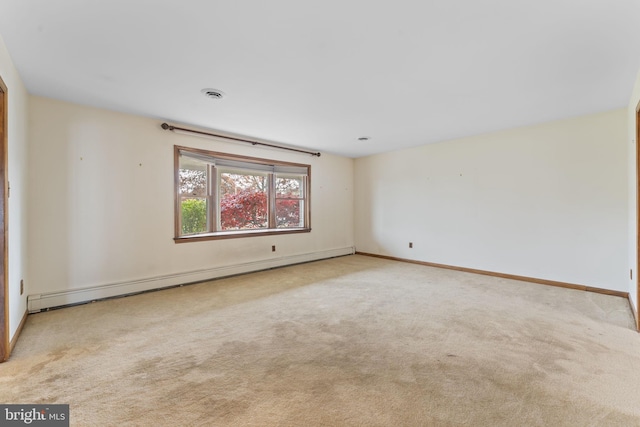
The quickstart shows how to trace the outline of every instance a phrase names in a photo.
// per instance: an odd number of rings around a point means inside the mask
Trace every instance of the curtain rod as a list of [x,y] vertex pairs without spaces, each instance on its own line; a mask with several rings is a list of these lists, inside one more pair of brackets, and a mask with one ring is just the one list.
[[279,149],[303,153],[318,157],[322,156],[320,152],[314,152],[293,148],[275,145],[262,142],[254,141],[240,138],[217,134],[213,133],[190,129],[180,127],[176,126],[170,125],[165,122],[161,124],[162,129],[166,130],[175,131],[179,131],[220,138],[236,141],[242,142]]

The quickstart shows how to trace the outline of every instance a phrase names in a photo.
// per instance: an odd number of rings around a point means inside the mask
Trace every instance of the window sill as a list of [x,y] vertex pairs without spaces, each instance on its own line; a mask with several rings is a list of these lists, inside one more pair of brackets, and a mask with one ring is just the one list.
[[255,230],[223,231],[225,232],[206,233],[174,237],[174,243],[183,243],[197,241],[217,240],[239,238],[277,235],[303,233],[310,232],[311,228],[290,228],[286,229],[277,229]]

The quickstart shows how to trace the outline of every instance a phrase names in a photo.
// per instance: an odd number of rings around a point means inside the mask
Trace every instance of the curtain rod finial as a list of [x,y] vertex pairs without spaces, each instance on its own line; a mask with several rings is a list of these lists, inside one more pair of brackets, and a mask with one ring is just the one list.
[[172,130],[173,130],[173,126],[168,125],[166,122],[161,124],[162,129],[167,130],[167,129]]

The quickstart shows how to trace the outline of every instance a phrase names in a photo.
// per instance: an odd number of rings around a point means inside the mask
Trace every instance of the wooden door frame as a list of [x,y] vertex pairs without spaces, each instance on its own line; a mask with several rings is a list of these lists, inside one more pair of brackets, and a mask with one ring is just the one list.
[[640,100],[636,108],[635,122],[636,132],[636,141],[635,145],[636,149],[636,225],[637,238],[636,245],[636,303],[635,312],[636,328],[640,333],[640,272],[637,270],[640,265],[640,150],[639,146],[640,142]]
[[8,200],[8,189],[7,158],[8,136],[7,128],[8,124],[8,93],[7,88],[0,76],[0,264],[1,262],[0,280],[0,362],[4,361],[9,358],[10,350],[9,305],[8,272],[8,238],[7,234],[8,214],[7,210]]

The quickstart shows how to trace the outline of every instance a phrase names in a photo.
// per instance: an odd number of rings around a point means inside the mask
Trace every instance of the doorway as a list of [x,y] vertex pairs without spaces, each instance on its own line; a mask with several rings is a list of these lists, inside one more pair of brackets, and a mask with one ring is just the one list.
[[9,310],[9,301],[7,277],[8,277],[7,266],[7,199],[8,195],[7,158],[7,146],[8,142],[7,130],[8,104],[7,88],[0,76],[0,270],[0,362],[5,361],[9,356],[10,351]]

